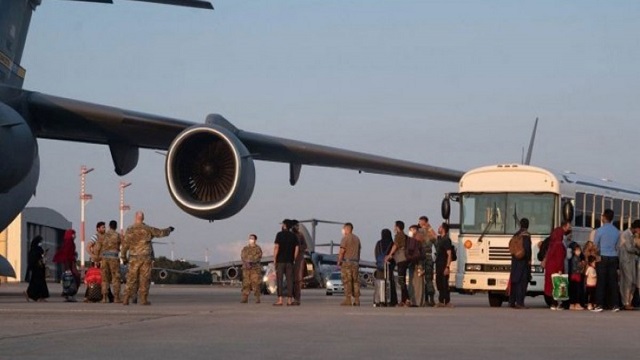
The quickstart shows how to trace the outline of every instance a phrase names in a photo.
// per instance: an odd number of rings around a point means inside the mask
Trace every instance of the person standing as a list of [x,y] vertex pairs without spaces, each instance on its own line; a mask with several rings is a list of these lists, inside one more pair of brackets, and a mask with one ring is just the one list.
[[[547,252],[544,259],[541,264],[544,269],[545,282],[544,283],[544,290],[545,296],[549,299],[553,298],[553,286],[552,275],[558,273],[563,274],[565,271],[565,260],[567,256],[567,251],[563,242],[564,236],[571,234],[571,222],[563,221],[560,226],[553,230],[550,236],[549,245]],[[562,305],[557,300],[553,299],[550,308],[552,310],[561,310],[563,309]]]
[[24,293],[27,301],[32,300],[40,302],[46,302],[46,299],[50,296],[46,282],[46,270],[45,259],[46,251],[42,247],[43,237],[38,235],[32,239],[29,252],[28,251],[27,272],[26,277],[29,284],[27,289]]
[[517,309],[526,309],[524,302],[529,281],[532,272],[530,272],[532,251],[531,246],[531,237],[528,232],[529,224],[529,220],[523,217],[520,221],[520,228],[514,236],[522,235],[523,245],[525,252],[523,259],[518,259],[512,255],[511,260],[510,285],[509,302],[510,307]]
[[597,299],[597,305],[592,311],[597,312],[601,312],[607,303],[613,312],[619,311],[619,295],[618,276],[619,260],[617,252],[620,235],[620,231],[612,225],[614,215],[614,211],[610,209],[605,209],[601,218],[603,225],[596,230],[594,241],[595,246],[600,250],[601,261],[597,263],[596,269],[597,275],[596,295]]
[[404,231],[405,223],[399,220],[395,222],[394,230],[395,232],[394,243],[389,253],[386,258],[386,262],[390,262],[392,258],[397,266],[398,276],[398,281],[400,282],[401,294],[401,300],[398,306],[410,306],[410,302],[406,280],[406,276],[408,264],[406,258],[405,250],[406,246],[407,237]]
[[274,248],[274,260],[276,264],[276,276],[278,300],[272,305],[277,306],[282,306],[285,293],[283,290],[284,286],[284,279],[286,276],[286,289],[287,305],[293,305],[292,294],[294,284],[293,267],[294,261],[297,256],[299,251],[298,240],[294,234],[290,230],[292,226],[291,220],[285,219],[282,223],[281,230],[276,236]]
[[435,263],[436,277],[436,284],[438,291],[438,307],[453,307],[450,301],[449,281],[450,269],[450,265],[452,261],[452,248],[453,246],[449,234],[450,227],[448,223],[443,222],[438,229],[439,236],[436,245],[436,259]]
[[628,229],[621,233],[620,238],[620,243],[618,247],[618,251],[620,272],[620,293],[622,297],[622,302],[624,310],[633,310],[632,300],[637,284],[637,276],[636,271],[637,269],[638,251],[635,245],[634,237],[640,234],[640,220],[635,220]]
[[[63,267],[63,271],[70,271],[74,278],[76,293],[80,283],[80,274],[77,268],[76,260],[77,256],[75,242],[76,232],[72,229],[67,229],[63,237],[63,243],[56,253],[53,258],[53,262],[61,264]],[[65,295],[67,302],[76,302],[75,294],[71,294],[69,295]]]
[[426,258],[424,272],[425,286],[428,305],[432,307],[435,306],[435,300],[434,274],[433,250],[438,236],[430,224],[427,216],[421,216],[419,219],[420,230],[424,236],[426,248]]
[[294,279],[293,296],[294,300],[293,305],[300,305],[301,297],[301,292],[304,278],[305,266],[305,260],[304,256],[308,248],[307,243],[302,233],[299,228],[299,222],[296,220],[292,220],[292,231],[296,237],[298,241],[298,252],[296,257],[294,260]]
[[102,281],[101,285],[102,299],[103,304],[109,302],[109,291],[110,283],[113,288],[113,301],[117,303],[121,303],[120,290],[120,285],[121,281],[120,274],[120,263],[119,261],[120,249],[122,242],[122,238],[121,234],[117,232],[117,223],[114,219],[109,222],[109,228],[101,239],[99,239],[95,246],[95,252],[100,262],[100,266]]
[[[413,260],[411,259],[407,259],[408,263],[409,281],[411,288],[409,292],[412,307],[425,307],[425,268],[426,258],[420,257]],[[407,247],[410,248],[412,242],[416,242],[413,245],[418,247],[418,254],[425,254],[427,245],[423,233],[418,230],[418,225],[412,225],[409,229],[409,235],[407,239]]]
[[129,305],[129,300],[137,289],[138,295],[140,305],[151,305],[148,298],[153,257],[152,243],[152,239],[158,237],[165,237],[175,230],[172,226],[162,229],[152,227],[144,223],[144,213],[138,210],[135,215],[135,220],[134,224],[128,227],[125,233],[124,241],[121,250],[121,258],[125,264],[129,263],[126,288],[123,305]]
[[353,234],[353,225],[348,222],[344,224],[342,231],[343,236],[341,241],[337,264],[341,269],[342,280],[345,291],[345,300],[340,304],[344,306],[360,306],[360,292],[359,265],[361,249],[361,243],[359,237]]
[[[397,292],[394,273],[395,263],[392,258],[388,263],[385,260],[389,254],[393,245],[392,232],[388,229],[383,229],[381,232],[381,239],[376,244],[375,250],[374,254],[377,262],[380,257],[382,260],[382,266],[387,266],[387,278],[389,289],[389,299],[386,299],[388,306],[396,306],[398,302],[397,296]],[[384,269],[380,270],[378,269],[376,278],[380,279],[384,279]],[[381,289],[381,291],[386,291],[385,289]]]
[[243,263],[242,284],[242,294],[241,303],[247,303],[250,292],[253,288],[256,303],[260,303],[260,284],[262,272],[261,269],[262,249],[256,243],[257,239],[257,235],[250,233],[248,243],[241,251],[241,259]]
[[91,262],[99,262],[98,258],[99,256],[97,252],[95,247],[98,242],[101,241],[104,236],[106,229],[105,222],[99,221],[96,225],[96,233],[92,235],[87,246],[86,250],[90,257]]

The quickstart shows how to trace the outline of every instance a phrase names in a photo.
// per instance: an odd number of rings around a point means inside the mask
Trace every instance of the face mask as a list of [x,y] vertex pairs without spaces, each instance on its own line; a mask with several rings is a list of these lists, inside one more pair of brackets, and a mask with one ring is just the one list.
[[249,239],[249,245],[253,245],[251,246],[255,245],[256,241],[255,239]]

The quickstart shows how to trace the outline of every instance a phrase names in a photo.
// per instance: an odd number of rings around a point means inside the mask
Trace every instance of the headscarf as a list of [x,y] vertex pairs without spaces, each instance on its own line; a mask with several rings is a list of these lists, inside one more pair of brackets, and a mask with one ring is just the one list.
[[385,255],[389,253],[388,252],[391,248],[393,244],[393,240],[391,231],[390,230],[385,228],[381,232],[381,238],[380,242],[381,252],[385,252],[386,251]]
[[69,229],[65,231],[63,239],[63,244],[58,250],[52,260],[56,263],[63,263],[74,262],[76,259],[76,251],[74,239],[75,235],[75,230]]
[[42,236],[38,235],[32,239],[28,256],[28,268],[33,269],[38,263],[38,261],[42,259],[43,250],[38,246],[43,240]]

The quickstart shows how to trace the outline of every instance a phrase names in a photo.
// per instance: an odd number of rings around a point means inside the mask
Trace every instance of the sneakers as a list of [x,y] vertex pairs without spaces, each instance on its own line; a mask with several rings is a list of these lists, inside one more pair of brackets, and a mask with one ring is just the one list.
[[604,309],[600,306],[596,306],[590,311],[595,312],[602,312],[603,310]]
[[588,310],[590,311],[594,309],[593,305],[592,304],[588,304],[587,309]]
[[614,312],[619,312],[620,310],[621,309],[617,306],[613,307],[611,311]]
[[559,309],[558,308],[557,306],[552,306],[554,305],[550,306],[550,310],[554,311]]

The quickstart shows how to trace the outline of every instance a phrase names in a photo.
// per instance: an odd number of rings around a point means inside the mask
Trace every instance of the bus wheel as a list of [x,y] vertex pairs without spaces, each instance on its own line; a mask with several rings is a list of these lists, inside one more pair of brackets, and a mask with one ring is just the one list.
[[489,292],[488,295],[490,307],[501,307],[504,299],[504,297],[502,294]]

